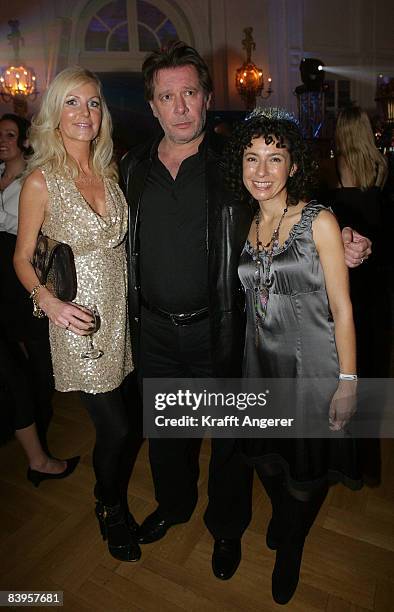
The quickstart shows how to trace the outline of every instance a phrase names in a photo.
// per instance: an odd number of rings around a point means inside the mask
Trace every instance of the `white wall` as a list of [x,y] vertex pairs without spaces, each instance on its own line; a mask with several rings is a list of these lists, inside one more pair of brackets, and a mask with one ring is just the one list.
[[365,108],[373,109],[377,74],[382,71],[394,77],[394,3],[390,0],[329,0],[267,0],[270,28],[269,62],[273,67],[273,79],[280,84],[276,87],[277,97],[271,101],[296,110],[296,100],[291,91],[301,82],[299,71],[299,63],[303,56],[320,58],[327,66],[336,67],[336,72],[326,72],[327,78],[340,76],[351,80],[351,98]]

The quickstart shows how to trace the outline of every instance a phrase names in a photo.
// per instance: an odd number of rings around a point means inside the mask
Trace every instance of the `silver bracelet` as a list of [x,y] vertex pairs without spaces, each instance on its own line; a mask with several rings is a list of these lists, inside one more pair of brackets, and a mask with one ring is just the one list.
[[358,376],[355,374],[350,374],[340,373],[339,376],[339,380],[348,380],[354,381],[358,379]]

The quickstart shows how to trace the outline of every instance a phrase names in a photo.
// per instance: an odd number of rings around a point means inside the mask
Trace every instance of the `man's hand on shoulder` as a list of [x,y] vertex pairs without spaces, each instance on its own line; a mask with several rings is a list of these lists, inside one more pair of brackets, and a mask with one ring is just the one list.
[[345,227],[342,231],[342,236],[345,252],[345,260],[348,267],[353,268],[357,267],[371,255],[372,251],[372,244],[370,240],[349,227]]

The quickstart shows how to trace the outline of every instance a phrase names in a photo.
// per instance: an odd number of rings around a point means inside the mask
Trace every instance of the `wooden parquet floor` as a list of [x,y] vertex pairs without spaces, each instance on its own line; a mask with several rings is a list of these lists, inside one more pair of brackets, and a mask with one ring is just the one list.
[[[83,457],[75,473],[63,481],[43,482],[37,490],[25,478],[26,462],[20,447],[15,440],[0,449],[0,564],[0,590],[63,590],[65,612],[218,612],[268,612],[281,608],[272,601],[269,585],[275,556],[265,545],[265,531],[270,515],[270,504],[257,478],[254,487],[254,507],[253,520],[243,539],[243,558],[237,573],[230,581],[220,582],[211,573],[212,540],[201,519],[206,505],[207,471],[210,450],[208,441],[204,441],[201,454],[200,496],[198,506],[189,524],[173,527],[163,540],[143,547],[141,562],[135,564],[118,562],[110,556],[99,534],[93,511],[92,490],[94,478],[91,466],[92,426],[74,394],[57,395],[55,416],[50,431],[50,447],[57,456],[64,457],[79,454]],[[359,612],[364,611],[389,612],[394,610],[394,440],[382,440],[382,483],[378,488],[364,487],[360,492],[352,492],[340,485],[331,489],[306,544],[299,588],[286,610],[297,612]],[[138,456],[130,487],[130,505],[137,519],[142,520],[155,506],[145,443]]]

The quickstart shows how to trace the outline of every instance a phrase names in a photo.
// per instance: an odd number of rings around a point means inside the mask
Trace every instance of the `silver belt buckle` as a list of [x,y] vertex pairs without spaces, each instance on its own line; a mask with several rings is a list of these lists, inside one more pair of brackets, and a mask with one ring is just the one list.
[[184,326],[188,324],[188,322],[185,323],[181,320],[187,321],[192,320],[193,317],[189,315],[189,316],[186,315],[182,313],[180,314],[172,314],[171,317],[172,322],[177,326]]

